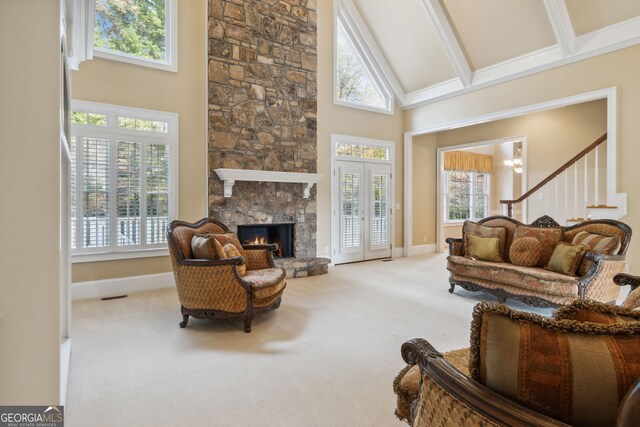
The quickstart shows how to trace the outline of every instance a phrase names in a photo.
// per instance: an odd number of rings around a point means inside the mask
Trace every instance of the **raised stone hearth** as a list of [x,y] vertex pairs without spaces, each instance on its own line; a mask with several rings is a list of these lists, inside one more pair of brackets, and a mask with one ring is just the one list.
[[[221,168],[303,173],[312,174],[317,172],[317,97],[316,74],[317,63],[316,0],[209,0],[209,141],[208,145],[209,161],[209,214],[235,230],[237,225],[267,223],[295,223],[294,253],[296,258],[312,258],[316,256],[316,187],[309,188],[308,198],[304,198],[308,183],[234,181],[225,198],[223,182],[213,170]],[[295,267],[293,271],[302,274],[301,267]]]
[[328,265],[331,259],[319,257],[313,258],[281,258],[275,260],[276,265],[285,269],[288,278],[293,278],[311,276],[325,274],[328,272]]

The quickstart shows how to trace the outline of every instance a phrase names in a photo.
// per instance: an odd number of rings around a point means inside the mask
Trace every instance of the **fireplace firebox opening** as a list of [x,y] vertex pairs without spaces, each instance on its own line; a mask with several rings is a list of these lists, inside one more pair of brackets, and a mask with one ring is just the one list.
[[274,253],[274,257],[279,258],[290,258],[294,257],[294,223],[283,223],[279,224],[263,224],[237,225],[237,234],[240,241],[243,245],[260,244],[277,244],[278,250]]

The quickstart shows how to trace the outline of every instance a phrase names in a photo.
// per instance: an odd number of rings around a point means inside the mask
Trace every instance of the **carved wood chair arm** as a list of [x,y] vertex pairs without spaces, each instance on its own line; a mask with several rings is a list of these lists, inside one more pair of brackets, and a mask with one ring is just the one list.
[[640,286],[640,276],[635,276],[628,274],[624,273],[620,273],[613,277],[613,282],[620,286],[624,286],[629,285],[631,286],[631,291],[635,290],[636,288]]

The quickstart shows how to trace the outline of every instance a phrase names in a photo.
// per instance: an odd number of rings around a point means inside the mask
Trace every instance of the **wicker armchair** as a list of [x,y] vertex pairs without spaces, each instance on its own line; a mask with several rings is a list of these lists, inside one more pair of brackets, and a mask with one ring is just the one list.
[[[239,248],[242,256],[215,260],[205,259],[193,259],[191,245],[192,237],[199,233],[231,233],[228,227],[215,219],[205,218],[194,224],[182,221],[172,221],[167,229],[167,238],[174,275],[180,301],[183,320],[180,324],[182,328],[186,327],[189,317],[204,318],[219,320],[239,318],[243,319],[245,332],[251,332],[251,322],[256,314],[273,310],[279,307],[283,292],[286,286],[285,270],[275,267],[272,252],[277,249],[275,245],[249,245]],[[236,268],[246,264],[246,274],[242,277]]]

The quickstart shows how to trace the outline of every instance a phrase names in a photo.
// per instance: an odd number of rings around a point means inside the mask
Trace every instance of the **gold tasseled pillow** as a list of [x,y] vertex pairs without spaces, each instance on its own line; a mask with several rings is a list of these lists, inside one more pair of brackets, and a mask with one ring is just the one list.
[[564,319],[569,320],[575,320],[581,322],[590,322],[610,324],[640,322],[640,311],[624,306],[618,306],[590,300],[576,300],[571,303],[556,310],[553,315],[554,319],[560,320]]
[[[619,249],[621,244],[619,236],[606,236],[585,231],[581,231],[575,235],[571,243],[574,244],[581,244],[587,247],[587,251],[602,254],[615,254]],[[584,258],[579,266],[577,273],[579,276],[583,276],[587,274],[593,262]]]
[[618,406],[626,392],[640,375],[640,322],[609,324],[562,319],[558,320],[511,309],[503,305],[482,303],[474,308],[471,335],[471,346],[469,366],[471,377],[496,392],[529,408],[571,425],[590,426],[615,425]]

